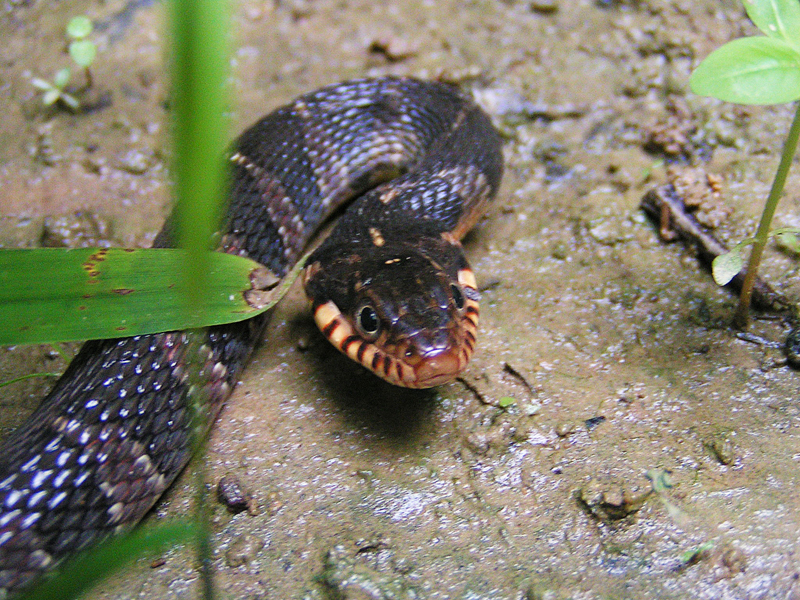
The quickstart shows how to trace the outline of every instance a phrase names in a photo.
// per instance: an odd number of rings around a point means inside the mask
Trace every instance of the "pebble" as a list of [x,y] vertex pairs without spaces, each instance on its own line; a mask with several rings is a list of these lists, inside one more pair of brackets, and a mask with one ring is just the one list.
[[151,156],[147,153],[137,149],[133,149],[126,152],[119,157],[118,164],[121,169],[135,175],[139,175],[144,173],[150,168],[152,161]]
[[720,464],[728,466],[734,463],[736,459],[736,452],[735,447],[732,441],[728,436],[714,438],[708,445],[709,449]]
[[568,422],[562,422],[556,424],[554,428],[555,432],[557,436],[562,438],[567,436],[575,431],[575,424]]
[[247,510],[252,514],[254,507],[254,503],[252,495],[243,485],[237,476],[231,474],[227,474],[220,479],[217,488],[217,495],[218,499],[230,512],[235,514]]
[[800,370],[800,328],[797,328],[790,331],[785,341],[784,352],[789,366],[797,370]]
[[651,492],[650,490],[642,491],[626,489],[623,485],[612,481],[606,482],[593,478],[579,490],[578,499],[589,513],[598,519],[605,522],[616,521],[636,512],[640,509]]

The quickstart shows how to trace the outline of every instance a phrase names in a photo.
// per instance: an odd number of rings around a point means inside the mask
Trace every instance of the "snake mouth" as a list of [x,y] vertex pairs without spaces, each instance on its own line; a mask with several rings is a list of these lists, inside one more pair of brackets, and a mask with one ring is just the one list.
[[428,388],[450,382],[461,372],[466,365],[469,357],[463,357],[459,349],[453,349],[433,355],[422,357],[418,364],[414,365],[412,368],[415,374],[415,387],[422,388]]
[[374,341],[368,341],[361,337],[355,328],[332,301],[313,305],[314,320],[321,331],[336,348],[349,357],[391,384],[411,388],[428,388],[451,382],[466,367],[474,351],[478,319],[477,302],[469,300],[456,332],[450,335],[450,342],[446,345],[421,351],[413,350],[409,340],[398,344],[380,338]]

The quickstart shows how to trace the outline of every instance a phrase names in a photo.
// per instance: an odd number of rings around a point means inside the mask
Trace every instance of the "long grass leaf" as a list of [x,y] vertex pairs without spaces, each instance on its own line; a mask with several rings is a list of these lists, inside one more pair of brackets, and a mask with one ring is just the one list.
[[212,325],[241,320],[259,312],[244,298],[252,286],[251,277],[260,271],[260,265],[250,259],[221,253],[206,253],[208,289],[199,299],[191,311],[186,309],[180,284],[180,272],[186,252],[174,249],[25,249],[0,251],[0,344],[37,343],[119,337]]
[[[227,60],[227,2],[218,1],[173,0],[171,4],[172,78],[174,109],[173,117],[175,153],[174,174],[180,245],[189,252],[184,272],[187,310],[194,310],[194,305],[206,292],[206,251],[212,246],[212,236],[218,229],[225,189],[222,160],[226,135],[223,118],[225,103]],[[201,436],[192,442],[201,459],[196,471],[196,513],[199,526],[196,543],[201,572],[202,597],[209,600],[214,596],[213,573],[211,567],[212,547],[210,533],[210,522],[205,487],[205,439]],[[194,431],[201,431],[208,418],[201,402],[193,402]],[[190,371],[190,380],[198,376],[197,368]]]
[[127,535],[114,538],[107,542],[70,560],[54,575],[45,579],[19,600],[68,600],[75,598],[114,571],[138,558],[154,555],[169,547],[187,542],[197,535],[197,527],[192,521],[179,521],[139,529]]

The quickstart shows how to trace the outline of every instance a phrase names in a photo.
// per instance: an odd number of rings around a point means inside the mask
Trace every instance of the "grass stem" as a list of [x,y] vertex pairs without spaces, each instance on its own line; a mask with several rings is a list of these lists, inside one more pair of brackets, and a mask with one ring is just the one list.
[[[185,270],[186,311],[193,311],[208,287],[208,250],[213,249],[213,235],[219,230],[225,186],[224,172],[225,126],[223,115],[226,106],[227,48],[227,3],[218,1],[172,0],[173,117],[175,156],[174,160],[176,207],[178,219],[178,242],[189,252]],[[206,383],[201,374],[201,359],[194,358],[190,379],[198,392],[192,395],[194,446],[196,453],[195,493],[198,534],[196,541],[201,580],[201,597],[205,600],[214,599],[212,561],[213,553],[206,485],[206,459],[205,446],[210,418],[202,390]],[[189,355],[197,358],[199,349],[198,336],[192,336],[195,347]]]
[[226,107],[227,45],[227,7],[225,1],[197,2],[189,0],[172,0],[172,81],[175,197],[179,231],[178,243],[189,252],[186,274],[187,307],[193,307],[205,291],[208,268],[207,251],[213,248],[212,240],[219,227],[224,195],[224,155],[226,140],[226,130],[223,114]]

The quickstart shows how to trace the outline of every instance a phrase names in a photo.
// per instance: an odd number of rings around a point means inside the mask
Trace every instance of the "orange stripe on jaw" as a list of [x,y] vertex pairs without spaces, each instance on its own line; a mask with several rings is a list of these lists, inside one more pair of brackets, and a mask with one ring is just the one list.
[[[476,337],[479,320],[479,307],[478,302],[466,296],[463,311],[462,324],[465,329],[465,333],[464,342],[468,349],[466,361],[470,359],[476,343]],[[461,269],[458,273],[458,279],[463,288],[469,288],[477,292],[477,282],[473,272],[469,269]]]
[[353,344],[357,344],[360,342],[360,338],[355,335],[350,335],[341,343],[340,348],[343,352],[355,359],[354,355],[358,352],[351,352],[350,349]]
[[474,351],[475,343],[475,338],[472,333],[468,331],[467,336],[464,341],[465,349],[470,352]]
[[404,381],[395,375],[397,368],[394,359],[386,355],[377,348],[375,344],[364,341],[355,331],[351,324],[347,321],[334,303],[330,301],[314,307],[314,318],[318,327],[331,343],[340,351],[352,359],[393,384],[414,387],[414,381]]
[[383,367],[384,377],[389,378],[389,374],[392,366],[393,361],[390,357],[386,356],[384,358],[384,362]]
[[314,311],[314,318],[317,325],[322,332],[331,342],[335,346],[339,348],[343,342],[351,333],[345,323],[341,313],[334,303],[329,301],[316,307]]
[[467,268],[458,270],[458,280],[460,284],[464,287],[468,287],[473,289],[473,290],[477,291],[477,282],[474,274],[471,269]]
[[330,338],[333,332],[339,325],[338,320],[333,320],[328,323],[322,330],[322,332],[326,338]]
[[[476,347],[477,335],[477,331],[479,320],[479,306],[477,301],[469,297],[465,293],[465,304],[462,310],[462,326],[464,329],[464,334],[461,351],[459,355],[464,365],[469,362]],[[477,293],[477,283],[473,272],[469,269],[461,269],[458,274],[459,282],[463,288],[469,288]]]

